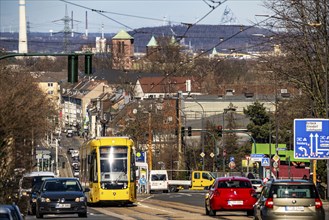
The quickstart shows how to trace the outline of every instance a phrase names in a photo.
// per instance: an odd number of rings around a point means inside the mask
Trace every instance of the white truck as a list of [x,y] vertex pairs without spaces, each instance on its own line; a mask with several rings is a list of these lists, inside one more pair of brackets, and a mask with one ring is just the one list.
[[202,190],[210,186],[214,182],[215,178],[211,173],[212,172],[204,171],[190,171],[191,175],[189,180],[173,180],[169,178],[168,171],[166,170],[151,170],[150,172],[149,183],[149,189],[150,193],[157,191],[161,191],[165,193],[170,192],[177,192],[181,189]]

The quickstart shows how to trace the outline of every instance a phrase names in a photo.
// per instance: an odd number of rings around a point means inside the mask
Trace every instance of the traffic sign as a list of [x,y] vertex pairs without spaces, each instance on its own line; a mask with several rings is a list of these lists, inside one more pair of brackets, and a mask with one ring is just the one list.
[[205,153],[203,152],[199,154],[201,155],[200,156],[203,158],[205,155]]
[[276,162],[278,162],[280,158],[276,153],[273,157],[273,160]]
[[264,154],[251,154],[250,157],[253,161],[259,161],[260,162],[264,156]]
[[304,159],[329,159],[329,119],[294,119],[294,157]]
[[276,168],[278,167],[278,162],[273,162],[273,167]]
[[229,168],[232,169],[234,169],[236,166],[235,162],[233,161],[232,160],[229,164]]
[[270,166],[270,158],[262,158],[261,162],[261,166]]
[[234,157],[232,155],[230,158],[230,162],[234,162]]

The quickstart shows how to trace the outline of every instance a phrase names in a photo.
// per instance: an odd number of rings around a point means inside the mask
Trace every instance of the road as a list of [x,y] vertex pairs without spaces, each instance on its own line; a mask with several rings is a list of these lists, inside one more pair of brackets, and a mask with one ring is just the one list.
[[[133,205],[125,207],[119,207],[115,206],[109,207],[88,207],[88,220],[111,219],[115,220],[119,219],[128,220],[148,220],[150,219],[159,220],[176,219],[174,220],[185,219],[196,219],[200,220],[215,219],[232,220],[253,219],[253,217],[247,216],[245,212],[217,212],[217,216],[211,217],[205,215],[204,202],[204,196],[207,191],[199,191],[183,190],[176,193],[168,193],[146,194],[138,194],[138,201]],[[78,136],[71,138],[63,138],[63,143],[62,153],[64,159],[67,148],[71,147],[77,149],[81,141]],[[76,215],[46,215],[45,219],[81,219]],[[329,220],[329,202],[324,202],[326,213],[326,220]],[[26,220],[36,219],[35,216],[27,216]]]

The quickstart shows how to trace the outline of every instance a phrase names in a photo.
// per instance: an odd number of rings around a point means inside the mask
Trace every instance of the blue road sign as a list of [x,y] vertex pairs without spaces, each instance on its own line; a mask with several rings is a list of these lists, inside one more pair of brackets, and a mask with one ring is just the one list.
[[329,119],[294,119],[294,157],[302,159],[329,159]]
[[252,160],[260,162],[258,161],[262,161],[261,160],[264,156],[264,154],[251,154],[250,156]]
[[270,166],[270,159],[268,158],[262,158],[261,161],[261,166]]
[[230,157],[230,162],[234,162],[234,160],[235,160],[233,156]]

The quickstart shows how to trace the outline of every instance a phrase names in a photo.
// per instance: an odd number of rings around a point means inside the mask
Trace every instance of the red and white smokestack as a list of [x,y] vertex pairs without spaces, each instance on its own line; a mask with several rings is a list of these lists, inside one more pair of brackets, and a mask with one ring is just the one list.
[[27,39],[26,14],[25,0],[19,0],[19,47],[18,49],[19,53],[27,53],[28,51],[27,43]]

